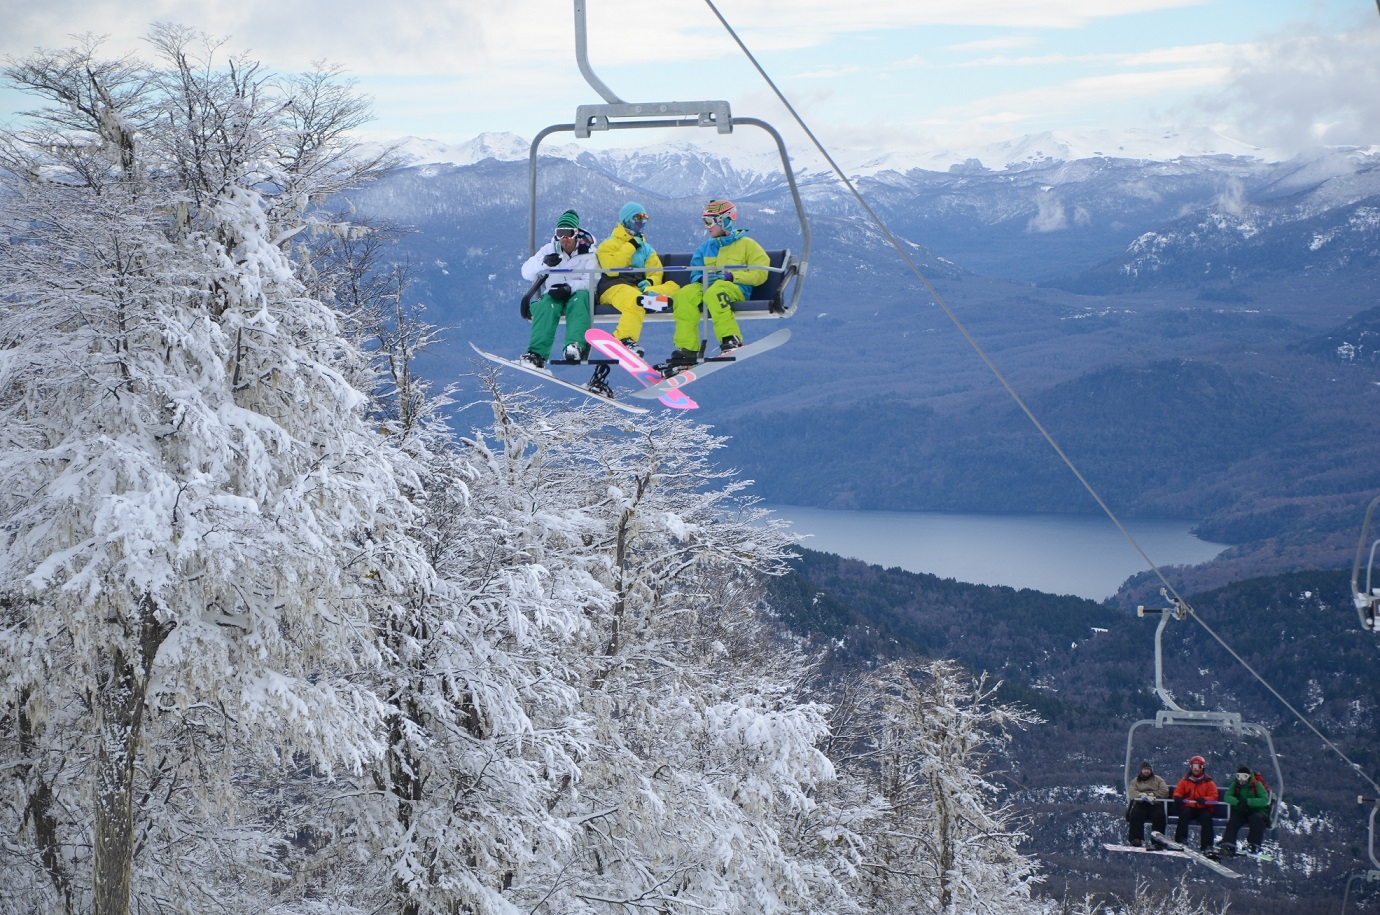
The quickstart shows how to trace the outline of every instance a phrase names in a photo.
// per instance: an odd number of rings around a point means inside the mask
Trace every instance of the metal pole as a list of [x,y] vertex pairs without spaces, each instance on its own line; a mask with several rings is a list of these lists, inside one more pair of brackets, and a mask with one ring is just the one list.
[[576,57],[578,66],[587,83],[609,104],[624,104],[623,100],[613,93],[593,71],[588,61],[585,4],[584,0],[574,0]]

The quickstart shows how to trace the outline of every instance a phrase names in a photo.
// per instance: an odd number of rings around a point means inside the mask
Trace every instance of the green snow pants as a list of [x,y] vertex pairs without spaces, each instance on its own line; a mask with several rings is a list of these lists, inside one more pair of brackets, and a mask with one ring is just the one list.
[[701,341],[699,329],[702,302],[707,304],[716,343],[729,336],[741,337],[741,333],[731,305],[745,300],[745,294],[738,284],[719,279],[706,288],[700,283],[691,283],[681,288],[674,296],[672,306],[675,322],[673,346],[678,349],[698,351]]
[[528,350],[546,360],[550,358],[558,325],[562,316],[566,318],[565,344],[575,343],[579,345],[583,359],[589,352],[589,346],[585,339],[585,332],[592,326],[592,319],[589,295],[584,289],[573,293],[565,303],[559,303],[547,293],[531,303],[532,324]]

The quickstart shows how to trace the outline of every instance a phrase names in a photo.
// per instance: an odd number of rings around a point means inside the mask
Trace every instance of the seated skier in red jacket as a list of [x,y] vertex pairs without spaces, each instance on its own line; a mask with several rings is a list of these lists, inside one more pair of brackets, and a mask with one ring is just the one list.
[[1189,772],[1177,783],[1172,796],[1182,801],[1174,838],[1180,844],[1185,844],[1190,824],[1197,823],[1200,828],[1199,843],[1202,853],[1215,855],[1214,842],[1213,811],[1219,795],[1217,786],[1205,770],[1205,758],[1195,755],[1189,761]]

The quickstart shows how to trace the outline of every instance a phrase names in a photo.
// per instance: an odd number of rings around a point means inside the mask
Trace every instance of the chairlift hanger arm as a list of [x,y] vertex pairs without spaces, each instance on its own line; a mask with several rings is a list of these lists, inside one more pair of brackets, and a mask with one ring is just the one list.
[[1168,593],[1168,589],[1162,588],[1161,593],[1171,606],[1160,608],[1137,607],[1137,612],[1140,617],[1158,614],[1160,618],[1156,628],[1154,654],[1155,691],[1165,706],[1153,719],[1144,719],[1133,724],[1127,738],[1125,769],[1125,781],[1129,783],[1133,770],[1135,733],[1139,728],[1151,725],[1158,729],[1170,726],[1215,727],[1237,735],[1248,734],[1262,739],[1268,749],[1274,774],[1275,799],[1282,799],[1284,792],[1284,781],[1279,759],[1270,732],[1264,726],[1243,721],[1241,714],[1234,712],[1184,709],[1177,704],[1164,686],[1163,667],[1163,633],[1170,619],[1185,620],[1193,609],[1183,600]]
[[[1376,615],[1377,595],[1372,580],[1375,565],[1377,550],[1380,546],[1380,537],[1372,539],[1371,530],[1372,521],[1377,507],[1380,503],[1380,496],[1376,496],[1369,505],[1366,511],[1353,569],[1351,584],[1354,602],[1363,628],[1376,632]],[[1365,581],[1361,582],[1361,570],[1364,559],[1366,564]]]
[[537,248],[537,162],[540,143],[553,132],[570,131],[578,138],[589,138],[593,132],[620,129],[655,129],[691,126],[715,128],[720,134],[730,134],[737,125],[758,127],[768,133],[775,143],[799,222],[801,245],[799,256],[792,256],[786,275],[794,280],[787,303],[771,309],[774,314],[788,316],[794,313],[802,293],[812,248],[812,237],[804,206],[786,148],[779,132],[769,124],[756,118],[733,118],[728,101],[716,100],[628,103],[611,90],[594,72],[588,60],[588,33],[586,25],[586,0],[573,0],[577,64],[585,80],[604,99],[605,105],[578,105],[574,123],[554,125],[539,132],[529,148],[529,254]]

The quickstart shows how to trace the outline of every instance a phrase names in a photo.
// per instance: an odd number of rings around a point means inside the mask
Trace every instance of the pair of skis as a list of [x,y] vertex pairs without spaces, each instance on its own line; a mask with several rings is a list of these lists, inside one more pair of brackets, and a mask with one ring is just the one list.
[[[781,329],[758,341],[733,350],[730,355],[702,362],[666,379],[652,366],[612,335],[598,328],[591,328],[585,335],[587,342],[605,356],[615,361],[643,385],[643,389],[633,392],[631,396],[640,399],[657,399],[667,406],[676,409],[695,409],[699,406],[680,389],[714,372],[781,345],[790,338],[790,329]],[[482,350],[471,341],[471,346],[479,355],[492,362],[514,368],[588,396],[597,398],[623,411],[636,414],[648,412],[647,408],[605,397],[579,385],[557,378],[547,371],[525,363],[507,359]]]

